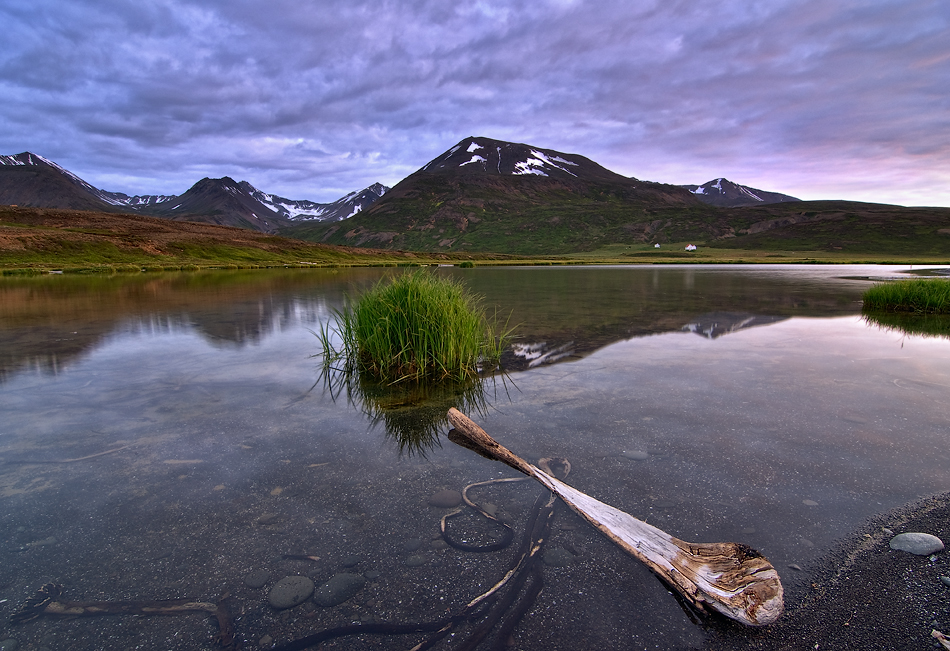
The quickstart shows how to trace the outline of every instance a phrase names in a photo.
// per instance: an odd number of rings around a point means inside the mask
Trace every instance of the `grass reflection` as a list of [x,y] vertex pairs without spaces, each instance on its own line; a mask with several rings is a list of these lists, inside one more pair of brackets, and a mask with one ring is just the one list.
[[378,380],[365,371],[339,369],[323,365],[318,381],[335,401],[345,396],[347,402],[363,412],[371,420],[371,427],[384,426],[386,438],[396,443],[400,453],[417,454],[425,457],[427,452],[437,446],[441,447],[440,432],[449,429],[447,411],[453,407],[467,414],[485,415],[492,405],[500,399],[510,400],[508,389],[511,380],[503,373],[472,377],[462,380],[444,379],[440,381],[406,381],[394,384]]
[[950,339],[950,315],[944,314],[914,314],[863,310],[862,315],[866,323],[877,326],[883,330],[896,332],[906,335],[915,335]]

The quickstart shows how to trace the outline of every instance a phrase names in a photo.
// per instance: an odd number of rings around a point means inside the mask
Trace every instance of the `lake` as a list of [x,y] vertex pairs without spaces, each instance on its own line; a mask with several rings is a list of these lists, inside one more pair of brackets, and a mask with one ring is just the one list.
[[[443,426],[435,439],[407,445],[405,434],[431,415],[371,391],[338,392],[321,380],[316,331],[346,299],[395,269],[328,269],[12,278],[0,278],[0,605],[6,619],[45,582],[61,583],[67,601],[228,600],[237,636],[249,648],[269,648],[337,625],[429,622],[454,613],[499,580],[514,560],[526,521],[542,488],[532,481],[474,487],[470,495],[514,529],[514,543],[496,552],[465,552],[445,544],[439,521],[450,509],[429,505],[434,494],[517,473],[446,440]],[[781,574],[788,603],[803,593],[810,564],[870,517],[919,497],[949,490],[950,339],[907,335],[870,324],[860,316],[860,297],[871,279],[895,277],[907,266],[727,266],[440,268],[431,271],[460,279],[519,331],[503,361],[507,373],[485,381],[470,415],[501,443],[532,462],[541,457],[566,457],[573,466],[567,483],[687,541],[741,541],[765,554]],[[561,504],[557,506],[543,551],[543,588],[512,632],[491,633],[481,648],[559,649],[700,649],[710,626],[743,635],[718,621],[697,625],[652,574]],[[216,618],[199,612],[175,616],[42,617],[0,630],[28,649],[215,649]],[[267,600],[278,579],[300,575],[320,586],[336,575],[354,580],[358,592],[338,605],[304,604],[278,611]],[[447,524],[453,537],[478,546],[500,540],[500,526],[466,511]],[[409,649],[427,634],[342,637],[320,648]],[[467,623],[433,648],[459,649],[473,628]],[[453,404],[450,396],[436,403],[436,413]]]

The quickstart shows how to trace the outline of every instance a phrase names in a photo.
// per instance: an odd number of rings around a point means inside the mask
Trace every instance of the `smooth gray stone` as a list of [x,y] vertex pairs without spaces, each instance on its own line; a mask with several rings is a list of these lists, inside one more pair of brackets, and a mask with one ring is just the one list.
[[418,567],[424,565],[426,562],[426,558],[422,555],[415,554],[410,556],[405,559],[404,564],[409,567]]
[[950,577],[945,576],[941,576],[940,579],[943,584],[948,587],[950,587]]
[[303,576],[289,576],[280,580],[272,587],[268,596],[269,601],[272,606],[277,609],[286,609],[300,604],[307,600],[314,592],[314,583],[310,578]]
[[440,508],[450,508],[458,506],[462,501],[461,493],[457,491],[449,489],[444,489],[432,495],[428,500],[428,505]]
[[422,546],[423,542],[420,538],[415,538],[409,540],[404,543],[403,547],[404,551],[409,552],[415,552]]
[[351,573],[337,573],[314,592],[313,599],[319,606],[330,607],[338,605],[348,600],[354,596],[364,587],[366,580],[362,575]]
[[0,641],[0,651],[16,651],[19,647],[19,643],[16,639],[8,638]]
[[259,569],[251,572],[246,575],[244,581],[245,585],[251,588],[261,588],[269,581],[270,577],[269,573],[265,570]]
[[944,550],[944,544],[938,537],[924,533],[913,532],[900,534],[891,539],[889,545],[891,549],[908,552],[913,554],[925,556],[940,551]]

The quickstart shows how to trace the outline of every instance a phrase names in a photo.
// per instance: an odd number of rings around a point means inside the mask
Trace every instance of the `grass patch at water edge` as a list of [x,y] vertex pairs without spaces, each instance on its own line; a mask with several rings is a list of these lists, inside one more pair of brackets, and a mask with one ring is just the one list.
[[893,312],[900,312],[918,314],[950,314],[950,281],[939,279],[912,279],[876,284],[866,291],[863,296],[864,311]]
[[319,332],[324,367],[342,367],[347,371],[367,373],[372,377],[394,383],[404,380],[435,379],[454,379],[459,381],[476,376],[485,368],[494,368],[510,336],[510,332],[501,329],[486,317],[480,298],[470,293],[461,283],[420,270],[381,281],[351,304],[336,312],[337,329],[325,325]]

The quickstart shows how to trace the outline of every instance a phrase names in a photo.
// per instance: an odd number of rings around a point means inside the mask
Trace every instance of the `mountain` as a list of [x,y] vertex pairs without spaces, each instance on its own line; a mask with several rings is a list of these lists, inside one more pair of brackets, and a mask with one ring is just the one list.
[[791,196],[773,192],[764,191],[734,183],[724,178],[719,178],[701,185],[681,185],[703,202],[712,205],[724,207],[732,207],[758,205],[788,202],[797,202],[802,200]]
[[702,225],[706,232],[717,232],[718,225],[709,222],[709,208],[685,188],[624,177],[582,156],[481,137],[468,137],[400,182],[370,207],[345,220],[331,224],[293,225],[280,230],[284,235],[329,243],[414,250],[501,251],[520,254],[569,252],[595,248],[605,241],[681,241]]
[[29,151],[12,156],[0,155],[0,204],[32,207],[114,211],[124,204],[110,193],[101,191],[55,163]]
[[338,221],[352,216],[371,205],[385,194],[390,189],[378,182],[360,191],[351,193],[334,202],[326,204],[318,203],[306,200],[292,200],[261,192],[245,181],[241,185],[246,192],[262,203],[291,221]]
[[30,151],[12,156],[0,156],[0,204],[47,208],[60,208],[117,212],[126,211],[184,221],[192,221],[243,227],[270,233],[295,221],[337,221],[354,215],[376,202],[389,188],[377,183],[361,191],[351,193],[332,203],[319,203],[307,200],[293,200],[263,192],[245,181],[237,182],[229,177],[201,180],[181,195],[130,195],[98,189],[57,164]]

